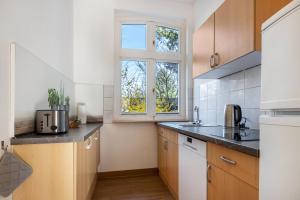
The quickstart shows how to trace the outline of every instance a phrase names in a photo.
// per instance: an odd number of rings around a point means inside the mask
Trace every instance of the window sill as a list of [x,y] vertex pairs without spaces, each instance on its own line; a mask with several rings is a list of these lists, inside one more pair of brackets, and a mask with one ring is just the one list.
[[124,118],[126,117],[121,118],[117,117],[114,117],[112,121],[114,123],[148,123],[165,122],[182,122],[189,121],[186,117],[182,117],[166,118],[159,118],[158,116],[158,119],[148,119],[128,118],[131,116]]

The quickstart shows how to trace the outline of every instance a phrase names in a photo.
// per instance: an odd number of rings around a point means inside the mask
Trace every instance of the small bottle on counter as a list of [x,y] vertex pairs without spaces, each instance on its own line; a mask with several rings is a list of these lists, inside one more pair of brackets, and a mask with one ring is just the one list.
[[81,124],[86,124],[87,122],[87,117],[86,104],[84,103],[78,103],[77,106],[77,112],[78,120],[82,121],[81,122]]

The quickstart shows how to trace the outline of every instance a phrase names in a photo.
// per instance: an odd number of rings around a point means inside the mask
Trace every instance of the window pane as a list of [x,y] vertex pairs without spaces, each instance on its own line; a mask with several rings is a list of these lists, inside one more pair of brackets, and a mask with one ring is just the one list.
[[156,65],[156,112],[161,113],[175,113],[179,112],[179,64],[177,63],[157,62]]
[[138,49],[145,50],[146,48],[146,25],[144,24],[123,24],[122,27],[122,48],[133,49]]
[[145,113],[146,111],[146,62],[142,61],[128,60],[123,60],[125,61],[121,61],[121,97],[122,109],[122,113]]
[[159,26],[156,27],[155,45],[156,51],[161,52],[178,52],[179,50],[179,31],[175,29]]

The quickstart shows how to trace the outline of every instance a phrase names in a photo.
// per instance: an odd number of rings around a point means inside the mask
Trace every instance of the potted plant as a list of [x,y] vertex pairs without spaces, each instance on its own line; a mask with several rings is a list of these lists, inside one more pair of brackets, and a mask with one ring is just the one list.
[[66,97],[65,98],[65,108],[68,112],[69,111],[70,105],[70,97],[68,96]]
[[56,89],[51,88],[49,89],[48,90],[48,101],[50,109],[55,110],[57,110],[59,105],[59,95]]

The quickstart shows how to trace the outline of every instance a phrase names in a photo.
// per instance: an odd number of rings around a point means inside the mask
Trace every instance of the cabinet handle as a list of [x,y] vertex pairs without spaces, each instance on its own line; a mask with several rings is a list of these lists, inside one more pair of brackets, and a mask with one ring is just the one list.
[[190,145],[184,143],[183,145],[188,148],[192,150],[197,151],[198,149],[197,148]]
[[237,162],[230,159],[224,156],[220,156],[219,158],[225,162],[232,165],[236,165],[237,163]]
[[210,67],[213,68],[214,68],[214,56],[213,54],[210,58]]
[[218,66],[220,63],[220,55],[217,53],[215,53],[213,57],[214,57],[214,67]]
[[210,177],[211,165],[208,164],[207,169],[207,182],[210,183],[212,182]]

